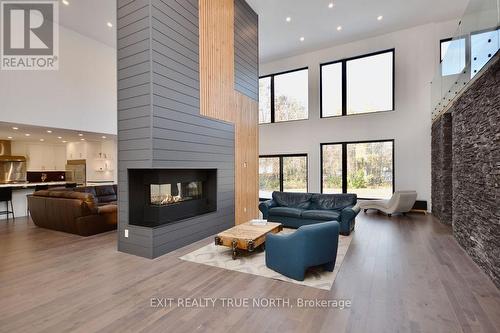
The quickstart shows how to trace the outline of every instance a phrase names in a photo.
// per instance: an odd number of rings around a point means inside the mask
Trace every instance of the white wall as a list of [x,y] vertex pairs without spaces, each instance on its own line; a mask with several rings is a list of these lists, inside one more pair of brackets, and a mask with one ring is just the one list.
[[102,133],[117,134],[117,115],[116,50],[106,45],[86,37],[64,27],[60,27],[60,62],[58,71],[0,71],[0,121],[49,127],[72,129]]
[[[288,153],[308,153],[308,163],[309,192],[320,192],[320,143],[388,139],[395,139],[395,190],[412,189],[418,191],[418,200],[427,200],[430,204],[431,178],[431,129],[430,84],[439,62],[439,40],[451,36],[456,29],[456,21],[437,24],[429,24],[376,37],[284,59],[260,65],[260,74],[264,75],[309,66],[309,119],[285,123],[260,125],[260,155],[266,155]],[[369,114],[320,119],[319,102],[319,79],[320,63],[361,55],[395,47],[395,111]]]

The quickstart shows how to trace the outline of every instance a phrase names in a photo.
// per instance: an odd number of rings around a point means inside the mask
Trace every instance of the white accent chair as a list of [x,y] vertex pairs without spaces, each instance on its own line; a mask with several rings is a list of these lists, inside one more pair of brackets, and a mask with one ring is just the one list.
[[396,191],[393,195],[389,200],[358,200],[359,207],[364,210],[365,214],[368,209],[374,209],[386,213],[389,217],[396,213],[400,213],[404,214],[410,211],[414,205],[417,197],[417,191]]

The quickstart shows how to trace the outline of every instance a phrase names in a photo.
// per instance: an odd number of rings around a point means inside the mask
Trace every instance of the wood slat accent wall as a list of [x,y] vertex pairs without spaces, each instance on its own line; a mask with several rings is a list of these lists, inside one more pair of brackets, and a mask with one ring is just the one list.
[[236,225],[258,217],[259,213],[258,206],[259,202],[258,149],[258,102],[255,101],[240,93],[236,93],[236,110],[238,110],[238,118],[235,127],[236,139],[235,143],[236,147],[235,158],[235,172],[236,176],[235,187],[236,197],[235,203]]
[[200,84],[201,96],[200,113],[206,116],[235,123],[236,119],[234,81],[234,25],[233,21],[234,17],[234,7],[233,0],[199,0],[200,49]]
[[[235,37],[235,25],[243,23],[247,26],[252,23],[247,20],[235,20],[235,2],[240,0],[199,0],[200,53],[200,113],[205,116],[230,122],[235,124],[235,203],[235,223],[240,224],[258,216],[258,91],[253,90],[252,98],[235,90],[235,40],[242,41],[244,37],[239,34],[246,29],[238,28]],[[253,39],[247,45],[251,67],[258,73],[258,47],[257,34],[253,34]],[[255,18],[254,23],[256,27],[252,30],[257,31],[257,16],[248,5],[244,6],[238,5],[239,16],[244,9],[252,12],[247,16]],[[248,87],[258,87],[258,74],[247,78]]]

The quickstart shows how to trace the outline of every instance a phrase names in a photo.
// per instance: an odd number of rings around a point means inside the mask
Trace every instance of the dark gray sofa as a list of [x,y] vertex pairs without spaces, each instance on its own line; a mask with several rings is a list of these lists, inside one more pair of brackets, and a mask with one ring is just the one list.
[[303,225],[307,225],[329,221],[337,221],[340,225],[340,234],[347,235],[354,229],[355,219],[360,210],[357,204],[357,194],[324,194],[302,193],[280,192],[273,192],[271,200],[266,201],[259,203],[259,208],[263,215],[263,218],[269,221],[278,222],[282,223],[285,227],[298,228]]

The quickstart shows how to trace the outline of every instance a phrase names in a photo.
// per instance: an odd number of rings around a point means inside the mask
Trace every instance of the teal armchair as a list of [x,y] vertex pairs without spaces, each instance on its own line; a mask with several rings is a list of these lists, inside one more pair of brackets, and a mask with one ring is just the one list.
[[288,234],[268,234],[266,237],[266,266],[271,269],[290,278],[301,281],[304,280],[306,270],[310,267],[322,265],[325,270],[329,271],[333,271],[335,265],[337,253],[339,234],[339,223],[334,221],[301,226],[294,233]]

